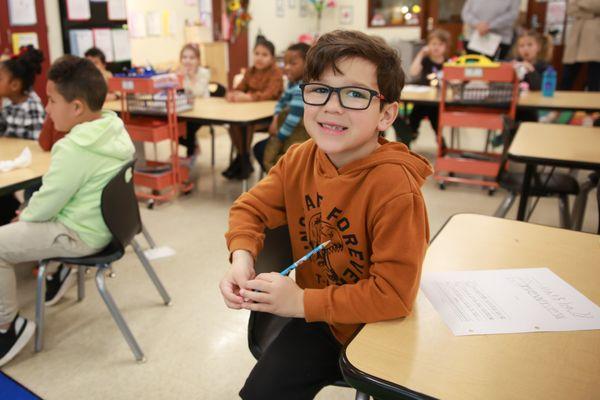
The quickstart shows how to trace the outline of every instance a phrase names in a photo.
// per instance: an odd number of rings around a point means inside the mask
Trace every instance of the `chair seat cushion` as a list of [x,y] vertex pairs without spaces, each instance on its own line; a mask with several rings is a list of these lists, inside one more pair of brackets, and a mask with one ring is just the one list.
[[109,264],[120,259],[124,255],[124,251],[117,246],[111,243],[100,252],[88,256],[80,257],[59,257],[47,259],[43,261],[52,261],[69,264],[89,266],[95,266],[101,264]]
[[[579,184],[572,176],[561,173],[554,173],[544,188],[543,186],[548,178],[548,174],[539,174],[539,181],[535,179],[532,182],[531,190],[530,194],[534,196],[549,196],[558,194],[577,195],[579,192]],[[510,191],[516,192],[520,192],[523,184],[524,177],[524,173],[506,172],[502,176],[499,182],[500,186]]]

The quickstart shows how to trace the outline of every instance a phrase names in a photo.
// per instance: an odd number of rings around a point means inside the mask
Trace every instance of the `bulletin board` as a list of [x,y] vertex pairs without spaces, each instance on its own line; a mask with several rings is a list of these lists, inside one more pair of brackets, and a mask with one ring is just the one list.
[[[59,0],[59,4],[61,19],[62,37],[65,54],[81,55],[92,45],[101,49],[107,54],[107,69],[114,73],[120,72],[131,67],[130,54],[122,46],[124,42],[129,43],[127,31],[127,18],[120,20],[109,19],[109,1],[89,1],[89,19],[69,19],[69,0]],[[115,42],[122,47],[114,46]],[[112,47],[112,51],[105,51]]]

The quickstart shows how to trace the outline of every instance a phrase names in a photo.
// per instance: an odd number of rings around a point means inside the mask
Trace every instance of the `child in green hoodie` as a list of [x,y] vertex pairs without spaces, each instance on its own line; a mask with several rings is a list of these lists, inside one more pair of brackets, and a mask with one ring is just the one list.
[[[47,93],[49,98],[46,110],[53,121],[56,129],[69,133],[53,146],[51,162],[48,172],[43,176],[41,189],[34,194],[25,210],[21,213],[19,221],[0,227],[0,368],[14,357],[27,343],[35,331],[35,323],[19,316],[14,265],[54,257],[80,257],[98,252],[110,242],[111,235],[102,218],[100,207],[102,189],[134,155],[134,147],[122,122],[113,112],[101,110],[107,91],[107,85],[102,75],[91,61],[73,56],[65,56],[55,62],[48,73]],[[60,287],[65,288],[64,283],[71,273],[67,267],[53,275]]]

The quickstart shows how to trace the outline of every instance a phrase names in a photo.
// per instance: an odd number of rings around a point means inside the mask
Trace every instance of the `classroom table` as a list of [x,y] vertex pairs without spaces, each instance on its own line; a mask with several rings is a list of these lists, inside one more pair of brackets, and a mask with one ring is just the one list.
[[508,159],[525,163],[526,167],[520,197],[517,219],[523,221],[525,217],[533,174],[537,165],[546,165],[556,167],[596,170],[600,169],[600,128],[553,124],[544,124],[532,122],[527,122],[520,125],[508,151]]
[[[464,336],[454,336],[423,293],[419,292],[412,314],[404,319],[366,324],[343,350],[340,362],[345,379],[353,386],[380,399],[416,399],[437,398],[450,400],[489,399],[594,399],[600,391],[600,330]],[[547,267],[596,304],[600,304],[600,283],[599,279],[600,239],[597,235],[474,214],[459,214],[450,218],[431,243],[423,267],[424,271],[476,270],[510,268]]]
[[[255,124],[268,123],[271,119],[274,112],[276,101],[245,102],[237,103],[228,102],[223,98],[213,97],[209,98],[199,98],[195,99],[193,110],[177,113],[179,119],[195,122],[208,125],[213,124],[224,124],[237,125],[241,127],[245,136]],[[106,102],[103,108],[118,112],[121,112],[121,104],[120,100]],[[214,135],[211,144],[211,153],[214,161]],[[243,191],[247,191],[247,180],[242,180]]]
[[32,155],[32,163],[29,167],[16,169],[5,172],[0,172],[0,195],[12,193],[18,190],[27,188],[41,182],[41,179],[48,169],[50,164],[50,152],[46,152],[41,149],[36,141],[16,138],[0,137],[0,160],[11,160],[17,157],[26,146],[30,148]]
[[[556,91],[553,97],[544,97],[540,91],[529,91],[520,93],[517,105],[518,109],[541,109],[569,111],[582,111],[593,112],[600,111],[600,92],[570,91]],[[416,92],[409,89],[401,91],[401,102],[410,102],[418,104],[424,104],[435,105],[439,104],[439,97],[438,88],[431,88],[425,92]]]

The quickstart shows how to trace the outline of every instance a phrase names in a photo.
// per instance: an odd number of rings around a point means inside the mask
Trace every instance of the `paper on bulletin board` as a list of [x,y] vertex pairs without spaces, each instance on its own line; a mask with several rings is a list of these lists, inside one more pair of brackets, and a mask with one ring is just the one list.
[[133,11],[128,14],[128,26],[131,38],[141,38],[146,37],[146,18],[144,12]]
[[107,5],[107,12],[109,20],[114,20],[118,21],[127,19],[126,0],[108,0]]
[[176,13],[165,9],[162,13],[162,31],[163,35],[168,36],[175,35],[175,34],[177,28],[177,24]]
[[91,16],[90,5],[89,0],[66,0],[67,10],[67,16],[68,20],[75,21],[90,20]]
[[94,41],[92,31],[88,29],[77,29],[69,31],[71,54],[81,57],[84,57],[84,54],[89,48],[94,47]]
[[547,268],[524,268],[489,270],[431,272],[424,274],[421,283],[421,288],[438,313],[456,336],[467,335],[517,333],[551,331],[600,330],[600,308],[577,290]]
[[35,25],[37,22],[37,18],[35,4],[35,0],[8,0],[9,18],[9,24],[13,26],[20,26]]
[[129,35],[128,30],[118,29],[111,30],[114,53],[114,61],[116,62],[127,61],[131,59],[131,53]]
[[39,48],[39,45],[37,33],[33,32],[22,32],[18,33],[12,33],[13,54],[18,54],[20,47],[31,45],[35,48]]
[[107,28],[100,29],[92,29],[94,41],[95,48],[96,47],[103,51],[106,57],[106,62],[114,62],[114,57],[113,44],[111,30]]
[[146,13],[146,18],[147,36],[162,36],[162,28],[161,24],[162,24],[161,11],[151,11]]

